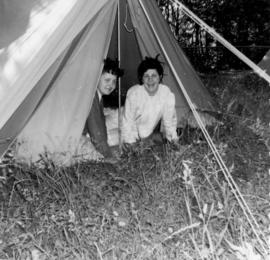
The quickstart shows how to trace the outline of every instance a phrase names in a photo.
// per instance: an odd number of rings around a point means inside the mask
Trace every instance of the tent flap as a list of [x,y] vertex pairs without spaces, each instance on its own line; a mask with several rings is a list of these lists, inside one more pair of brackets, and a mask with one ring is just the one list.
[[112,28],[111,20],[115,15],[117,6],[114,1],[104,7],[92,21],[88,24],[78,42],[72,45],[69,56],[66,61],[62,66],[61,72],[38,108],[18,138],[20,144],[18,151],[20,157],[30,157],[34,160],[38,159],[39,154],[46,148],[46,152],[57,154],[65,154],[65,160],[76,153],[76,149],[85,123],[85,120],[89,112],[96,88],[99,76],[101,72],[103,59],[108,50]]

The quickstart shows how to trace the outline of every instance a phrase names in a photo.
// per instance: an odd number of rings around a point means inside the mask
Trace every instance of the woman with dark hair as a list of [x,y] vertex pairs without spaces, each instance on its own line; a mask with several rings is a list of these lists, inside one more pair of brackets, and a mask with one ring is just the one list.
[[161,124],[161,130],[165,138],[170,141],[177,141],[178,138],[176,130],[177,126],[177,122],[175,106],[175,96],[167,86],[161,83],[163,78],[164,72],[163,67],[157,56],[156,58],[146,57],[139,65],[137,70],[139,83],[138,85],[133,86],[128,90],[124,109],[122,131],[122,137],[123,143],[133,143],[138,140],[148,138],[152,136],[156,128]]
[[84,132],[89,134],[91,140],[97,151],[101,153],[104,157],[105,161],[116,164],[117,160],[108,144],[108,140],[107,131],[104,113],[103,108],[103,104],[102,97],[105,95],[109,95],[113,92],[116,87],[117,79],[122,76],[124,71],[119,68],[118,61],[107,58],[104,62],[103,70],[101,75],[99,81],[96,94],[93,101],[92,107],[86,122]]

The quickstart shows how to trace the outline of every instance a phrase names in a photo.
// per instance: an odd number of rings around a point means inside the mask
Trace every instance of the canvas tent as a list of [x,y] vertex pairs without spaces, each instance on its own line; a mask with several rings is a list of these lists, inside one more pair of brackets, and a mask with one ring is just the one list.
[[259,67],[266,71],[267,74],[270,75],[270,51],[268,51],[263,58],[258,64]]
[[[102,70],[102,61],[107,56],[113,58],[118,57],[120,64],[125,70],[125,75],[121,82],[121,87],[128,87],[136,83],[136,69],[142,57],[161,55],[161,59],[166,63],[164,83],[170,86],[176,97],[176,105],[178,121],[180,125],[190,111],[182,91],[186,91],[196,108],[201,111],[214,111],[212,101],[199,78],[171,33],[154,0],[2,0],[0,4],[0,64],[1,68],[0,81],[0,155],[3,155],[6,150],[15,139],[22,145],[26,145],[29,158],[36,160],[40,153],[46,152],[54,154],[76,154],[78,144],[96,89],[99,77]],[[184,89],[179,88],[183,83]]]

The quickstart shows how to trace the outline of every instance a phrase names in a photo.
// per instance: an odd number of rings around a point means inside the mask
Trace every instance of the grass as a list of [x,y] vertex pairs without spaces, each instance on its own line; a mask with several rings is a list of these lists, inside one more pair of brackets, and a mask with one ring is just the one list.
[[[180,141],[180,150],[168,144],[161,147],[146,143],[140,143],[127,154],[122,156],[120,164],[114,167],[108,164],[85,162],[68,167],[59,167],[44,158],[42,167],[19,165],[11,161],[9,167],[12,171],[2,176],[0,194],[0,259],[150,259],[244,259],[248,260],[268,259],[244,215],[240,206],[217,164],[212,152],[198,130],[189,129],[184,131]],[[270,204],[269,119],[265,112],[269,110],[269,89],[255,76],[250,74],[234,78],[222,74],[217,78],[204,78],[205,84],[219,100],[221,113],[220,118],[223,124],[209,130],[217,147],[255,218],[265,238],[270,242]]]

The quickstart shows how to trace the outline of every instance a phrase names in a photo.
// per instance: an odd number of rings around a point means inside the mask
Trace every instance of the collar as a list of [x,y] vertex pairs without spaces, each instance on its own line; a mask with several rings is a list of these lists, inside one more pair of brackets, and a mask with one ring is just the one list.
[[98,89],[97,92],[99,101],[101,101],[102,97],[102,95]]

